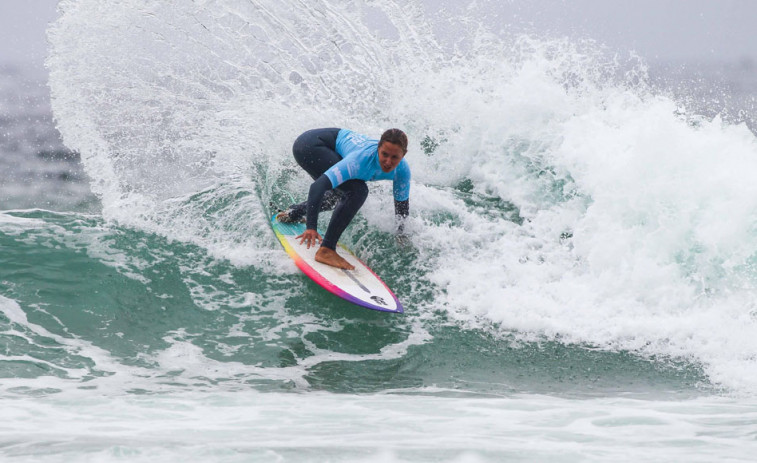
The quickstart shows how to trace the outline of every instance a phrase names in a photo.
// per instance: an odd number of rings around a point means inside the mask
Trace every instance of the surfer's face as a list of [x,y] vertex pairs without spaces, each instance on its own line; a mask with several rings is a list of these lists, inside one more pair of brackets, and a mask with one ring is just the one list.
[[394,170],[403,158],[405,153],[400,146],[390,142],[386,141],[378,147],[379,163],[383,172],[388,173]]

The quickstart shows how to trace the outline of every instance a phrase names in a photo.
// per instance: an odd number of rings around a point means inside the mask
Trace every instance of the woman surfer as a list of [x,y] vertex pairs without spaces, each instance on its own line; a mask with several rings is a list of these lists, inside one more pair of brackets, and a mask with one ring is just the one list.
[[[368,194],[367,181],[392,180],[395,205],[395,215],[399,221],[398,232],[402,232],[403,222],[409,212],[410,167],[404,158],[407,151],[408,141],[406,134],[398,129],[388,129],[378,141],[346,129],[327,128],[309,130],[298,137],[293,146],[293,153],[296,161],[315,181],[311,184],[307,201],[293,206],[277,215],[277,221],[288,223],[306,220],[306,231],[297,238],[309,248],[320,242],[321,246],[316,253],[315,261],[343,269],[355,269],[345,259],[338,255],[335,249],[339,238],[364,202]],[[324,238],[316,231],[319,212],[333,209],[333,214]]]

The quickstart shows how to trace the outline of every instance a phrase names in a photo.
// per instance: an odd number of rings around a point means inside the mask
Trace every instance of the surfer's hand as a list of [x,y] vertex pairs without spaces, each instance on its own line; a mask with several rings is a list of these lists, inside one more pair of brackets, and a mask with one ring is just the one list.
[[314,246],[319,243],[322,242],[322,238],[320,234],[315,230],[311,229],[307,229],[304,233],[295,238],[300,240],[300,244],[306,244],[308,250],[312,246]]

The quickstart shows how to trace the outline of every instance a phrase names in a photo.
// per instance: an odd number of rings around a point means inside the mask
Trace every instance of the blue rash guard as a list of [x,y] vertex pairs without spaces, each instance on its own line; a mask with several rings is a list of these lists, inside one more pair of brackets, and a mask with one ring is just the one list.
[[359,179],[364,181],[393,180],[393,193],[395,201],[405,201],[409,198],[411,174],[408,164],[404,158],[392,172],[386,173],[381,169],[378,159],[378,140],[372,139],[347,129],[340,129],[336,141],[336,151],[343,159],[323,173],[330,179],[332,188],[336,187],[348,180]]

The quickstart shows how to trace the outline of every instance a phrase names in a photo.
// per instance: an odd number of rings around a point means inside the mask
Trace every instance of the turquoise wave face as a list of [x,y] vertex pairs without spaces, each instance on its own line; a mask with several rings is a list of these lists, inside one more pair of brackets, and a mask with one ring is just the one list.
[[[9,381],[3,383],[3,395],[52,394],[69,389],[150,393],[177,390],[322,390],[340,393],[425,390],[432,393],[505,395],[522,392],[585,396],[631,393],[660,397],[669,392],[699,394],[709,388],[698,366],[654,358],[644,359],[627,352],[611,352],[546,340],[525,341],[496,329],[469,329],[449,319],[442,310],[435,310],[434,291],[423,283],[423,270],[412,253],[400,264],[408,272],[402,275],[393,264],[380,261],[376,267],[404,298],[408,311],[404,317],[360,309],[327,293],[296,271],[284,251],[274,248],[273,258],[281,266],[265,271],[215,258],[200,247],[132,229],[110,225],[95,216],[34,211],[5,212],[0,218],[0,308],[1,376]],[[366,247],[376,249],[390,236],[368,236]]]

